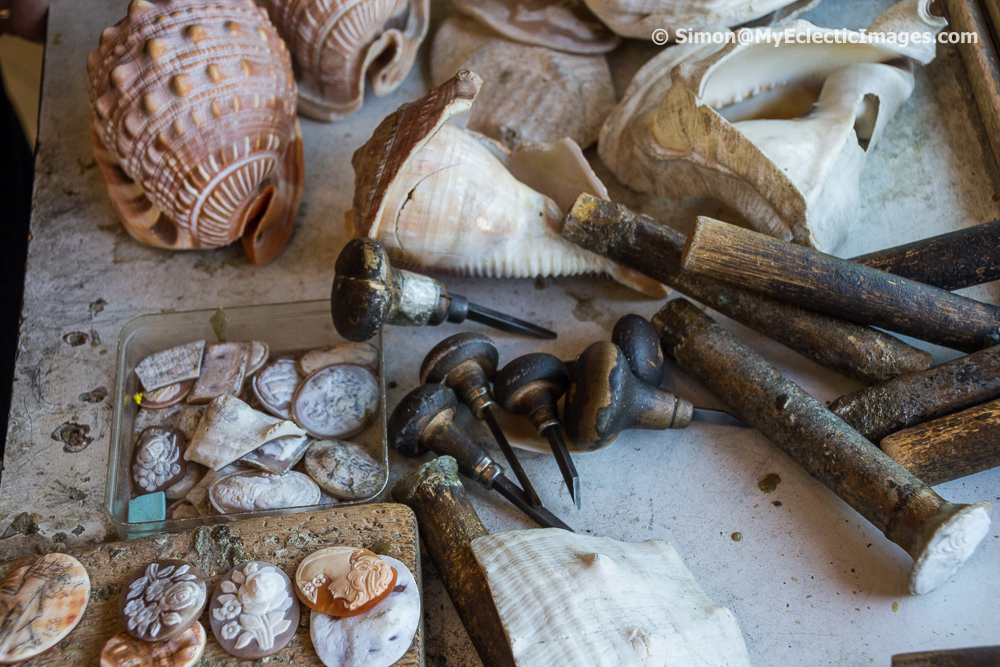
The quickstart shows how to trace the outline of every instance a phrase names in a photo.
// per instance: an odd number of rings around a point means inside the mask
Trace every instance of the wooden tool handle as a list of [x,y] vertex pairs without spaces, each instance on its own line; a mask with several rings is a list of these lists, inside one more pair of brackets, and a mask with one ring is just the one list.
[[623,206],[584,194],[579,197],[564,221],[563,236],[574,243],[657,280],[792,349],[819,364],[866,384],[878,383],[904,374],[926,369],[931,365],[931,355],[883,332],[754,293],[739,287],[693,274],[681,268],[681,259],[686,237],[647,216],[640,215]]
[[876,443],[893,432],[1000,397],[1000,346],[995,346],[934,367],[926,371],[910,374],[842,396],[831,403],[829,408],[849,425],[871,441]]
[[445,456],[437,458],[400,478],[393,487],[391,493],[393,499],[411,507],[416,514],[423,543],[430,554],[461,619],[484,665],[503,667],[514,667],[513,655],[486,579],[471,549],[471,541],[488,534],[457,476],[457,465],[454,459]]
[[[962,564],[989,529],[989,504],[971,507],[948,504],[928,486],[858,434],[797,385],[782,376],[772,365],[741,343],[685,299],[672,300],[652,318],[668,355],[722,399],[739,417],[769,438],[810,474],[834,492],[916,560],[909,587],[912,593],[925,593],[940,584]],[[939,531],[953,529],[947,525],[955,517],[968,510],[976,512],[974,527],[962,525],[970,531],[960,537],[957,528],[951,537],[970,547],[958,555],[947,551],[928,557]],[[952,569],[935,570],[945,556],[955,556]],[[933,563],[929,571],[924,567],[927,562]]]
[[1000,399],[903,430],[888,436],[881,441],[880,446],[888,455],[928,484],[934,485],[983,471],[1000,465]]
[[968,228],[853,258],[852,261],[929,285],[948,290],[955,290],[1000,280],[1000,220],[976,225]]
[[969,352],[1000,343],[1000,309],[947,291],[910,280],[710,218],[699,217],[685,248],[681,264],[688,270],[739,285],[772,297],[859,323],[875,326],[940,345]]
[[892,667],[995,667],[1000,664],[1000,646],[983,646],[979,647],[897,654],[892,657]]

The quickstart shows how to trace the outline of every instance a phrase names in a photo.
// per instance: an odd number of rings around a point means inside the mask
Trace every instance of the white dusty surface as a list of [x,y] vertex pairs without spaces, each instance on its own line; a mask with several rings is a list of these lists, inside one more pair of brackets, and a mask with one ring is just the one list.
[[[37,186],[11,426],[0,494],[0,528],[24,510],[38,514],[41,535],[74,543],[115,539],[102,507],[113,395],[98,401],[99,389],[112,390],[116,336],[128,319],[146,313],[323,298],[329,294],[334,260],[346,239],[342,214],[351,204],[353,174],[348,157],[390,110],[422,93],[426,70],[417,69],[390,98],[368,98],[363,111],[333,126],[303,120],[308,180],[296,230],[285,252],[269,267],[253,268],[240,248],[178,254],[144,247],[131,240],[116,219],[89,147],[85,62],[102,29],[125,15],[121,0],[53,0],[42,102]],[[709,596],[737,614],[754,665],[888,665],[894,652],[1000,643],[1000,521],[951,583],[921,598],[906,594],[910,558],[754,431],[695,425],[684,431],[627,434],[605,451],[576,457],[583,484],[583,510],[575,511],[552,458],[528,452],[521,457],[546,505],[578,530],[628,541],[664,538],[676,548]],[[840,253],[851,256],[1000,217],[1000,181],[957,52],[940,46],[938,60],[917,72],[917,88],[869,160],[862,182],[862,207],[852,236]],[[630,311],[649,316],[659,307],[610,282],[588,279],[549,279],[540,290],[533,281],[448,280],[451,289],[479,303],[525,316],[559,332],[558,341],[539,343],[496,333],[503,363],[531,349],[572,356],[593,340],[609,337],[615,318]],[[479,661],[427,556],[424,575],[428,665],[477,665]],[[431,346],[459,328],[447,325],[419,330],[391,329],[384,340],[390,409],[418,380],[419,361]],[[727,320],[723,324],[823,401],[859,387],[818,367]],[[828,1],[809,17],[820,25],[859,28],[874,19],[889,3]],[[939,486],[938,491],[952,502],[1000,501],[1000,469]],[[476,488],[469,492],[489,531],[532,526],[499,497]],[[676,373],[667,383],[696,404],[713,405],[711,396],[694,382]],[[771,495],[759,491],[757,481],[772,471],[783,479]],[[391,453],[391,482],[415,464]],[[972,293],[996,304],[1000,287],[992,284]],[[935,349],[939,362],[955,355]],[[87,432],[73,439],[74,423]],[[76,444],[67,453],[61,435]]]

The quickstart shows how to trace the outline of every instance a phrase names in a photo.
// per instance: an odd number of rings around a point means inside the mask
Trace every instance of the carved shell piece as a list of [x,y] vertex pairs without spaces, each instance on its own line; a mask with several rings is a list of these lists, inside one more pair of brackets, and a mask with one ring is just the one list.
[[816,6],[820,0],[588,0],[584,0],[591,11],[613,31],[621,36],[647,40],[651,39],[655,30],[666,29],[671,39],[675,38],[677,29],[683,28],[695,30],[710,28],[731,27],[753,22],[753,25],[770,25],[796,17]]
[[179,635],[169,640],[161,642],[147,642],[134,639],[126,632],[122,632],[109,639],[101,652],[100,667],[137,667],[141,665],[153,665],[175,667],[193,667],[200,659],[206,644],[206,632],[198,621]]
[[[517,180],[500,160],[514,160],[515,154],[447,123],[447,119],[470,108],[482,82],[480,77],[464,70],[417,101],[404,105],[378,125],[371,139],[354,154],[355,192],[351,224],[353,235],[375,238],[383,245],[394,263],[442,272],[495,277],[526,277],[604,273],[629,286],[655,297],[666,295],[661,285],[564,240],[560,235],[562,211],[553,199]],[[607,194],[578,149],[567,140],[562,150],[548,151],[529,146],[518,160],[521,170],[539,172],[528,167],[534,159],[557,160],[562,183],[590,184],[572,194],[573,198],[585,191],[598,197]],[[564,198],[571,189],[560,188],[558,196]]]
[[321,490],[307,475],[292,471],[282,475],[255,471],[235,474],[219,479],[209,489],[209,499],[216,511],[222,514],[281,509],[319,504]]
[[614,87],[606,57],[602,53],[579,55],[509,40],[467,16],[457,15],[447,19],[435,34],[431,54],[431,75],[435,85],[442,84],[463,69],[473,70],[483,78],[483,86],[466,127],[500,141],[512,150],[522,142],[553,142],[568,136],[585,148],[597,140],[601,125],[615,104]]
[[222,579],[216,587],[209,606],[209,615],[211,627],[217,641],[231,655],[243,659],[256,659],[279,652],[291,639],[297,629],[300,612],[298,602],[293,592],[291,581],[280,568],[262,561],[252,561],[235,566]]
[[372,344],[365,342],[343,342],[335,345],[306,352],[296,363],[297,370],[303,377],[308,376],[320,369],[339,364],[351,364],[363,366],[374,374],[378,374],[379,362],[378,350]]
[[184,455],[184,459],[197,462],[217,471],[266,443],[279,438],[291,436],[302,436],[306,433],[291,421],[281,420],[253,409],[243,401],[231,395],[222,395],[209,404]]
[[266,0],[271,19],[295,56],[299,78],[298,112],[315,120],[330,121],[349,115],[362,106],[366,77],[376,97],[388,94],[404,80],[412,67],[419,47],[427,33],[430,10],[428,0]]
[[[854,32],[857,43],[829,44],[755,41],[747,44],[709,45],[682,44],[668,48],[642,68],[603,128],[598,151],[603,161],[619,180],[634,190],[679,200],[693,196],[721,202],[757,231],[832,252],[846,239],[858,207],[860,177],[869,152],[877,145],[888,122],[914,89],[913,62],[928,63],[935,57],[934,40],[905,47],[895,44],[872,44],[869,37]],[[920,33],[932,38],[947,22],[929,13],[930,0],[908,0],[892,7],[868,28],[869,33]],[[799,20],[784,26],[785,33],[821,35],[834,32]]]
[[205,607],[207,600],[207,584],[201,573],[186,561],[174,559],[159,559],[135,572],[126,582],[119,597],[119,619],[126,632],[135,639],[148,642],[163,642],[180,635],[195,623]]
[[304,435],[276,439],[265,444],[241,458],[240,462],[255,468],[279,475],[283,474],[299,462],[303,457],[313,441]]
[[512,41],[554,49],[568,53],[589,54],[611,52],[620,42],[620,38],[609,30],[587,7],[582,0],[456,0],[454,4],[457,10],[473,18],[502,36]]
[[304,604],[314,611],[334,616],[345,617],[361,614],[376,606],[391,593],[397,580],[397,571],[389,564],[367,549],[345,546],[333,546],[314,552],[301,561],[297,569],[294,579],[297,594]]
[[101,33],[100,46],[87,57],[88,87],[92,108],[91,136],[96,158],[107,183],[112,201],[127,231],[139,241],[154,246],[175,249],[220,247],[240,239],[254,263],[265,264],[277,256],[289,238],[301,194],[304,176],[301,138],[295,114],[296,94],[290,55],[263,11],[250,0],[218,0],[210,4],[192,0],[132,0],[126,18]]
[[697,665],[703,667],[751,667],[747,649],[735,615],[707,596],[672,545],[658,539],[633,544],[606,538],[579,535],[557,529],[536,529],[496,533],[475,539],[470,546],[485,575],[517,664],[522,667],[549,665],[591,665],[595,667],[636,667],[648,665]]
[[341,667],[389,667],[401,659],[410,647],[421,618],[420,592],[414,577],[405,564],[389,556],[379,556],[397,572],[397,579],[391,593],[374,610],[354,616],[337,618],[316,612],[310,614],[310,636],[312,644],[323,664]]
[[7,664],[25,661],[55,646],[75,628],[84,615],[90,596],[91,584],[87,571],[79,561],[68,554],[50,553],[9,573],[0,584],[0,618],[4,619],[0,627],[0,663]]
[[198,341],[167,349],[148,356],[136,366],[135,373],[147,392],[153,391],[188,380],[196,379],[200,376],[205,341]]

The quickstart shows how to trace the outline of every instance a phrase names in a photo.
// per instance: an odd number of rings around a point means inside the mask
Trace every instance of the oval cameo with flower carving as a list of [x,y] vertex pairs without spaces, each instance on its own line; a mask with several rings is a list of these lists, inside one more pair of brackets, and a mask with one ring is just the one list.
[[185,561],[169,559],[155,561],[132,576],[125,585],[119,601],[120,620],[127,633],[138,640],[156,642],[165,641],[179,635],[190,627],[203,612],[207,599],[207,588],[204,578],[195,568]]
[[334,616],[352,616],[368,611],[390,594],[398,577],[396,570],[372,552],[362,548],[342,546],[334,546],[314,552],[300,563],[295,576],[296,591],[301,601],[315,611]]
[[268,656],[282,649],[292,638],[299,622],[299,607],[292,590],[291,581],[282,570],[266,562],[253,561],[235,566],[223,578],[215,589],[209,608],[210,625],[221,647],[236,658],[253,659]]

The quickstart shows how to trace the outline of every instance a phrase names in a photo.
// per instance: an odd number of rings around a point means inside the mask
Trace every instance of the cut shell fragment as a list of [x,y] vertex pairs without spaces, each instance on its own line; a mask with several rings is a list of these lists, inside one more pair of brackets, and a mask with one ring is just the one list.
[[136,366],[135,373],[146,392],[154,391],[183,381],[197,379],[200,374],[205,341],[197,341],[155,353],[145,358]]

